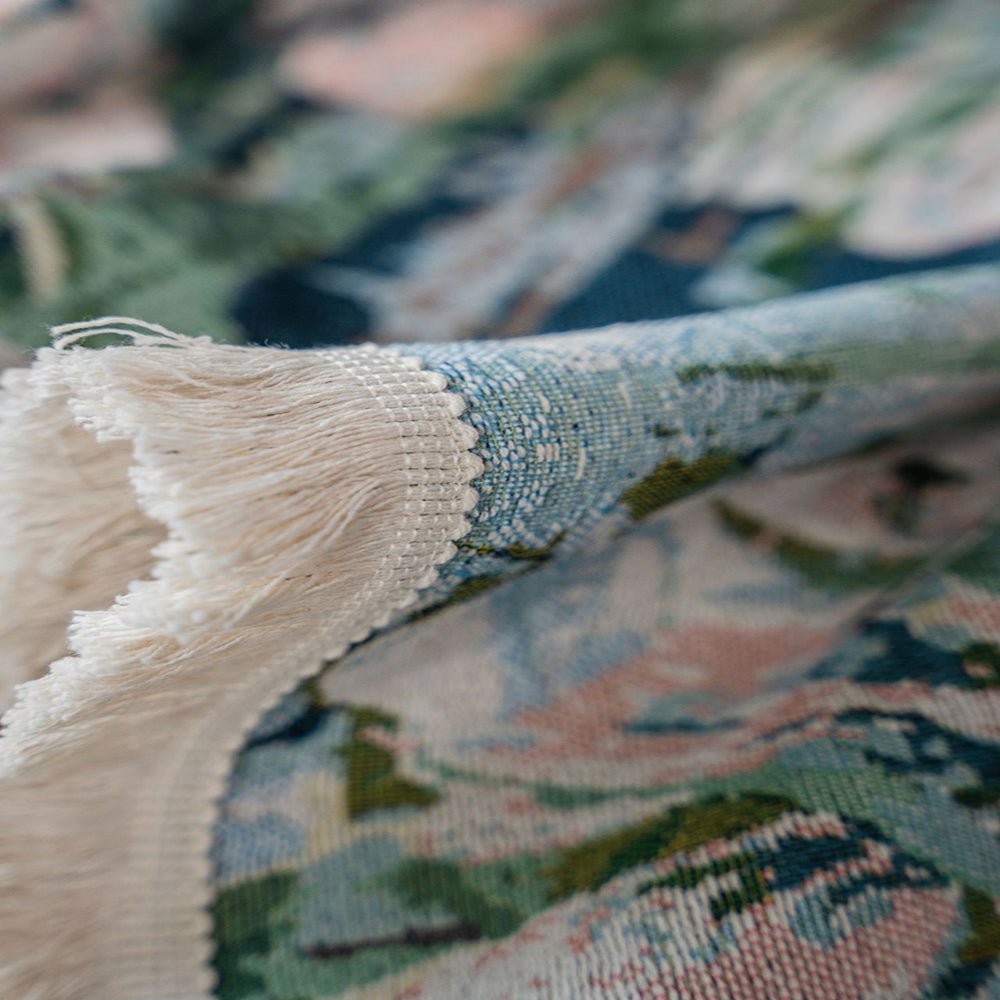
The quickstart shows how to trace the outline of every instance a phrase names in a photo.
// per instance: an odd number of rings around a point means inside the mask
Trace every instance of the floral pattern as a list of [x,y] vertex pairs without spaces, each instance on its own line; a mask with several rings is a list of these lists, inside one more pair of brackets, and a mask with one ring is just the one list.
[[[317,1000],[321,998],[1000,998],[1000,543],[996,423],[986,417],[1000,361],[990,297],[1000,256],[1000,13],[992,0],[474,0],[224,0],[0,0],[0,335],[26,348],[44,342],[51,323],[128,313],[220,340],[308,347],[376,340],[418,357],[463,396],[485,468],[470,532],[416,609],[285,698],[262,719],[237,756],[213,834],[215,967],[223,1000]],[[622,323],[593,346],[547,335]],[[792,294],[885,278],[848,293]],[[985,264],[928,279],[900,274]]]
[[955,439],[947,432],[816,467],[728,485],[655,514],[608,548],[550,561],[505,586],[375,638],[293,695],[264,719],[237,762],[215,836],[217,965],[221,997],[390,996],[768,997],[989,996],[1000,987],[1000,645],[1000,534],[992,525],[1000,468],[994,424]]

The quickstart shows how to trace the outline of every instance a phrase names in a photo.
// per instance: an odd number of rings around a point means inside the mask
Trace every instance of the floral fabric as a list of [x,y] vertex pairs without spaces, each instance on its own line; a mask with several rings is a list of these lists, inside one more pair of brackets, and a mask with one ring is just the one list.
[[996,602],[997,427],[988,401],[997,397],[999,273],[990,267],[846,289],[740,311],[588,334],[411,348],[464,395],[484,466],[472,528],[416,611],[291,694],[260,723],[237,759],[215,831],[215,928],[220,996],[242,998],[359,995],[403,997],[762,997],[989,996],[1000,951],[997,813],[1000,606]]
[[107,313],[142,316],[184,333],[302,348],[376,341],[416,357],[462,397],[484,466],[470,533],[410,614],[291,693],[258,723],[235,760],[212,835],[214,967],[222,1000],[318,1000],[322,998],[905,998],[1000,997],[1000,444],[996,416],[1000,359],[1000,8],[990,0],[700,0],[422,0],[357,4],[338,0],[0,0],[0,334],[24,348],[45,342],[49,325]]

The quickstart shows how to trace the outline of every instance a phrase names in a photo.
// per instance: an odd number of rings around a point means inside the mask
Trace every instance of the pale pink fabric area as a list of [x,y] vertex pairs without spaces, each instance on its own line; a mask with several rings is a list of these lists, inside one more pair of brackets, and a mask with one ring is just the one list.
[[492,69],[523,52],[540,39],[543,31],[543,20],[526,4],[496,0],[471,6],[456,0],[438,0],[403,8],[397,15],[380,22],[366,32],[341,31],[307,37],[293,45],[284,60],[285,73],[293,88],[316,99],[350,104],[401,119],[418,119],[452,109],[466,101],[477,80]]

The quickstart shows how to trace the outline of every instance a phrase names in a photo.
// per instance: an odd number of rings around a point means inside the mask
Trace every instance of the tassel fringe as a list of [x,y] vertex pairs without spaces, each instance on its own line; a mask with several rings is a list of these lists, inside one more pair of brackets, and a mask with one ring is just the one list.
[[[33,1000],[191,1000],[209,993],[208,853],[213,801],[221,792],[231,755],[260,713],[305,675],[388,622],[429,585],[468,527],[464,515],[477,501],[469,484],[482,468],[469,449],[476,438],[440,375],[420,370],[414,360],[372,347],[313,353],[215,344],[130,320],[112,318],[62,327],[31,368],[5,373],[0,407],[0,649],[0,693],[20,683],[0,744],[4,822],[0,831],[0,995]],[[94,334],[126,336],[132,343],[98,350],[72,349]]]

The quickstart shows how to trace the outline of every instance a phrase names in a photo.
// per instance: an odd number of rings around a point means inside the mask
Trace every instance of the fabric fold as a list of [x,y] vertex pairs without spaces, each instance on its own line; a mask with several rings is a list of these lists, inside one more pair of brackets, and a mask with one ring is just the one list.
[[[0,426],[0,508],[9,530],[0,562],[0,677],[21,686],[0,742],[5,819],[0,841],[0,989],[17,997],[191,999],[211,991],[208,852],[215,809],[232,757],[255,722],[285,691],[374,632],[627,531],[666,505],[737,474],[764,476],[857,450],[904,431],[978,414],[998,402],[1000,268],[975,268],[854,287],[708,316],[519,340],[304,352],[214,345],[133,321],[102,320],[63,329],[29,369],[6,374]],[[133,343],[87,351],[76,340],[124,332]]]

